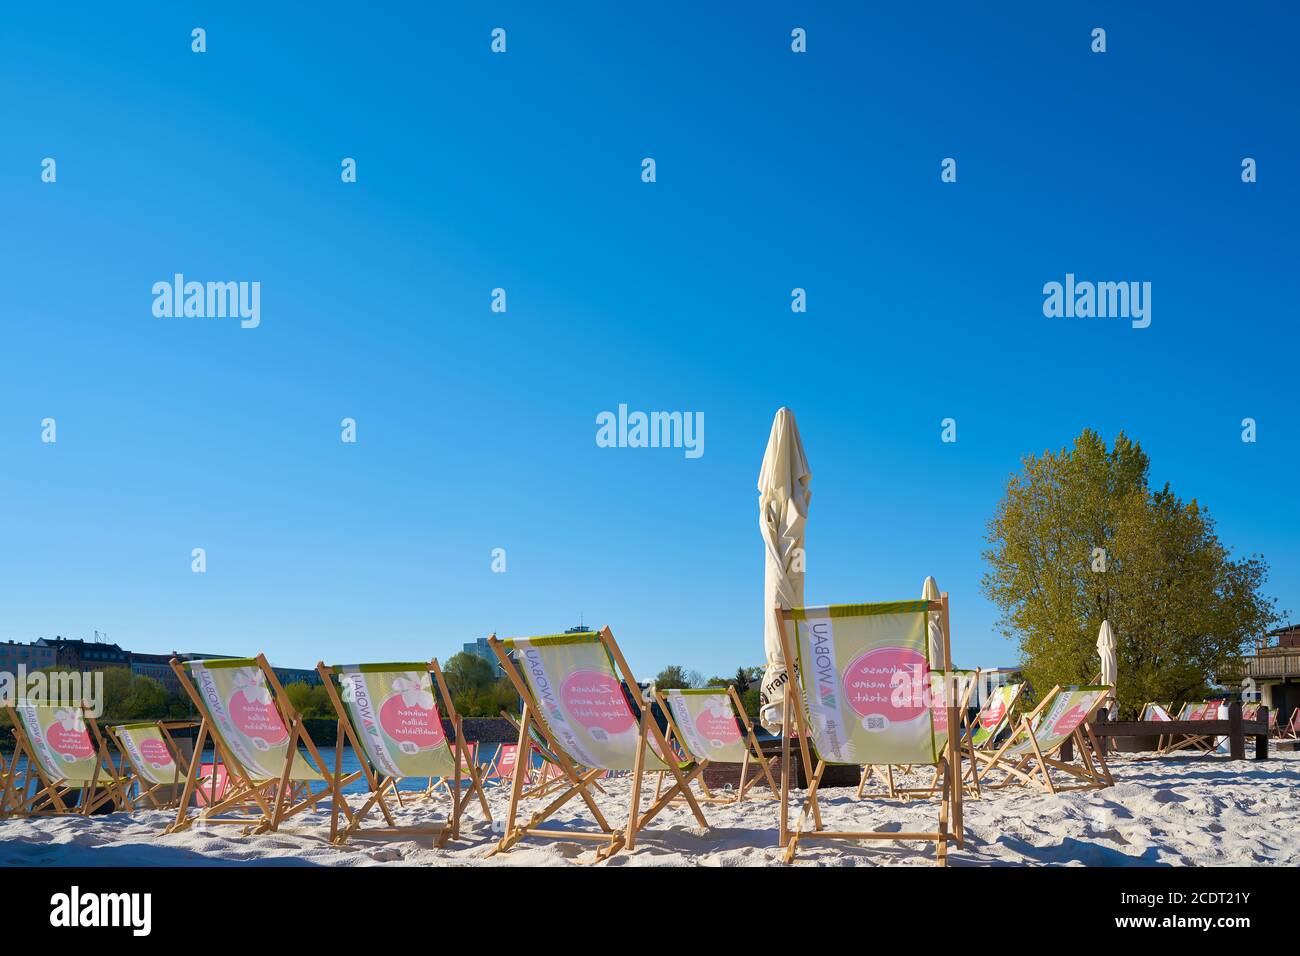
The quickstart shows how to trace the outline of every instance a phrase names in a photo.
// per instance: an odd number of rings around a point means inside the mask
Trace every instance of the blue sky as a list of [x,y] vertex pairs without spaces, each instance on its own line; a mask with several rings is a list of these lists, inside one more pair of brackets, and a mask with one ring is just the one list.
[[[929,573],[952,595],[955,656],[964,666],[1010,664],[1016,659],[979,587],[984,525],[1020,456],[1066,445],[1083,427],[1135,436],[1152,457],[1152,479],[1208,506],[1229,546],[1270,560],[1269,592],[1290,610],[1300,589],[1295,354],[1297,164],[1295,14],[1288,4],[964,4],[657,4],[631,15],[606,4],[468,4],[399,11],[347,4],[278,15],[256,4],[14,6],[1,33],[0,276],[5,291],[0,360],[0,640],[102,632],[135,651],[265,652],[279,665],[450,654],[476,636],[550,632],[577,622],[611,625],[639,676],[676,662],[709,675],[762,661],[762,561],[754,486],[772,416],[782,404],[796,411],[812,470],[808,602],[911,598]],[[245,330],[234,320],[153,317],[151,287],[179,271],[191,279],[260,281],[261,327]],[[1043,317],[1042,286],[1070,272],[1083,279],[1152,282],[1152,323]],[[705,412],[705,451],[597,448],[594,416],[617,407]],[[206,548],[208,573],[190,573],[191,548]],[[357,419],[357,444],[339,441],[341,418]],[[358,183],[340,182],[341,158],[357,159]],[[507,54],[489,52],[492,28],[507,29]],[[508,313],[488,310],[493,287],[507,289]],[[792,288],[807,289],[808,313],[790,313]],[[958,182],[940,183],[942,158],[958,160]],[[790,52],[792,28],[807,29],[808,53]],[[1259,182],[1240,182],[1245,156],[1258,159]],[[57,445],[39,441],[44,417],[57,419]],[[208,53],[190,52],[193,27],[207,29]],[[942,418],[957,419],[957,443],[940,443]],[[1245,416],[1258,420],[1258,443],[1239,440]],[[1107,29],[1107,53],[1089,52],[1095,26]],[[491,573],[491,549],[506,549],[507,573]],[[57,183],[40,182],[45,156],[57,159]],[[640,182],[645,156],[657,160],[657,183]]]

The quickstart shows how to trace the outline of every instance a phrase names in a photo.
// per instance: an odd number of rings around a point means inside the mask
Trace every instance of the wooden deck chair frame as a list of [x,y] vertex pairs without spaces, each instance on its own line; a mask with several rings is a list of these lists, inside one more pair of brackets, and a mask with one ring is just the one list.
[[[1171,712],[1173,705],[1172,700],[1168,705],[1152,701],[1144,704],[1142,709],[1139,713],[1139,720],[1146,722],[1161,722],[1146,717],[1151,707],[1158,707],[1172,720],[1173,718]],[[1168,741],[1172,743],[1173,735],[1159,734],[1157,740],[1157,744],[1154,756],[1161,756]]]
[[[784,861],[790,863],[795,859],[799,843],[806,840],[931,842],[936,844],[936,863],[946,867],[948,842],[956,842],[961,847],[964,838],[962,816],[962,787],[954,785],[961,775],[958,734],[950,732],[946,746],[937,763],[943,771],[939,787],[940,799],[937,828],[933,831],[829,831],[824,828],[818,801],[818,788],[827,763],[819,757],[815,768],[810,747],[811,740],[802,690],[796,694],[798,660],[785,624],[794,619],[794,610],[776,605],[772,612],[781,638],[783,655],[792,676],[786,681],[783,710],[781,798],[779,816],[779,845],[785,849]],[[790,757],[792,733],[797,734],[799,754],[809,786],[801,812],[792,831],[789,820],[791,778]],[[928,604],[927,613],[937,611],[943,635],[943,671],[951,671],[951,637],[948,593],[943,591],[938,601],[916,602]],[[947,710],[948,727],[955,730],[958,726],[955,703],[950,701]],[[805,831],[803,825],[811,810],[813,829]]]
[[973,740],[978,728],[981,710],[967,728],[966,741],[969,745],[967,750],[970,760],[963,776],[964,781],[969,780],[967,787],[972,790],[977,798],[981,796],[978,768],[978,761],[975,755],[976,751],[990,752],[996,748],[998,739],[1007,728],[1014,728],[1015,724],[1014,712],[1027,686],[1027,682],[1022,681],[1010,685],[1015,688],[1014,692],[1006,703],[1003,718],[981,745],[976,745]]
[[[483,775],[484,787],[493,782],[505,787],[513,778],[513,764],[511,770],[503,773],[501,769],[507,746],[515,749],[515,764],[520,760],[516,742],[502,742],[497,744],[492,756]],[[513,726],[517,733],[517,721]]]
[[[524,781],[522,771],[525,761],[517,761],[504,835],[487,856],[507,851],[526,837],[565,840],[585,840],[598,843],[594,861],[607,860],[621,849],[634,850],[637,836],[680,792],[701,827],[708,830],[708,823],[689,785],[704,769],[708,761],[683,769],[671,760],[667,762],[674,779],[672,787],[643,814],[640,809],[646,754],[653,740],[662,754],[670,754],[669,746],[652,715],[650,705],[639,692],[639,687],[608,626],[595,635],[614,667],[614,671],[632,691],[630,706],[639,724],[626,827],[616,831],[604,818],[590,786],[606,769],[593,767],[582,773],[559,744],[544,721],[535,716],[540,710],[528,683],[508,653],[507,644],[493,635],[487,641],[523,702],[518,745],[522,754],[529,743],[528,727],[535,727],[558,760],[568,787],[520,826],[517,822],[518,807]],[[599,832],[550,829],[539,826],[575,797],[583,800],[599,828]]]
[[[463,751],[464,736],[462,719],[457,710],[436,657],[425,663],[383,665],[396,669],[415,671],[425,669],[432,674],[441,706],[438,713],[450,722],[455,734],[455,742],[450,744],[456,770],[455,779],[447,791],[451,805],[450,822],[428,826],[399,827],[384,795],[391,790],[402,807],[398,784],[402,778],[381,775],[372,765],[358,737],[351,718],[335,684],[340,668],[318,662],[317,669],[336,713],[338,730],[334,776],[341,794],[342,788],[342,743],[346,738],[357,757],[371,793],[361,807],[353,812],[351,819],[341,826],[338,812],[332,814],[331,843],[342,844],[355,836],[433,836],[435,848],[441,848],[450,839],[459,839],[460,819],[470,800],[477,796],[488,822],[493,819],[477,768]],[[377,807],[387,825],[383,827],[362,827],[364,820]],[[461,793],[462,769],[468,773],[469,786]]]
[[494,777],[502,752],[503,744],[497,743],[486,763],[482,765],[482,777],[485,787],[492,779],[501,779],[498,777]]
[[[975,751],[976,759],[983,764],[978,773],[982,782],[995,768],[1006,775],[1001,781],[982,784],[989,789],[1001,789],[1016,783],[1034,786],[1052,795],[1073,790],[1100,789],[1114,785],[1102,747],[1090,724],[1098,710],[1111,700],[1106,693],[1100,694],[1080,723],[1068,736],[1046,750],[1041,749],[1035,729],[1035,722],[1063,690],[1104,690],[1108,685],[1085,685],[1075,688],[1064,688],[1057,684],[1030,713],[1022,717],[1021,722],[1003,744],[993,753]],[[1078,767],[1059,759],[1057,755],[1066,742],[1073,742],[1082,766]],[[1056,785],[1052,777],[1051,770],[1061,771],[1082,782],[1067,786]],[[1008,751],[1021,738],[1030,744],[1030,750],[1009,756]]]
[[[478,768],[478,778],[480,785],[485,782],[486,776],[482,766],[477,760],[479,753],[479,741],[461,740],[459,730],[457,736],[457,745],[461,747],[461,757],[458,761],[458,767],[463,767],[467,772],[470,764]],[[440,795],[446,796],[452,793],[452,784],[445,778],[429,778],[427,786],[423,793],[425,797],[436,797]],[[462,784],[469,782],[470,778],[464,774],[459,778]]]
[[[710,790],[702,775],[697,779],[704,797],[697,798],[703,803],[726,805],[741,803],[760,777],[756,774],[753,778],[747,777],[752,760],[760,769],[769,784],[771,799],[779,799],[779,790],[770,771],[770,763],[777,760],[776,755],[769,759],[764,757],[751,722],[733,685],[728,684],[726,688],[734,714],[741,722],[747,744],[745,758],[742,763],[738,788],[732,792],[716,794]],[[665,735],[671,748],[674,741],[693,759],[700,760],[699,756],[690,752],[666,698],[656,689],[653,693],[667,721],[667,731]],[[654,799],[659,800],[667,772],[659,770]],[[673,802],[682,801],[680,794]]]
[[[1203,735],[1169,735],[1159,747],[1155,756],[1166,756],[1179,751],[1189,749],[1195,749],[1203,755],[1210,753],[1215,749],[1215,737]],[[1212,701],[1206,700],[1195,704],[1187,701],[1176,719],[1189,720],[1191,716],[1185,716],[1188,708],[1207,707]]]
[[[353,815],[340,789],[361,775],[359,771],[341,780],[333,777],[304,725],[302,716],[293,706],[263,653],[247,660],[247,666],[256,666],[266,681],[274,706],[289,733],[285,763],[277,779],[255,780],[237,758],[218,726],[212,721],[200,695],[181,661],[174,658],[169,663],[200,717],[200,725],[176,818],[163,832],[175,834],[196,824],[241,826],[245,835],[280,831],[285,821],[315,807],[323,800],[331,800],[331,840],[339,811],[350,823]],[[214,747],[213,798],[202,808],[190,806],[198,786],[205,745],[210,738]],[[292,776],[300,742],[306,749],[326,787],[313,794],[310,781],[295,781]],[[218,762],[226,768],[227,780],[224,792],[218,797],[215,793],[216,766]],[[230,659],[219,659],[207,663],[231,666]]]
[[15,782],[10,777],[11,770],[16,772],[17,766],[16,756],[11,765],[7,762],[4,754],[0,751],[0,820],[9,815],[8,807],[10,803],[10,795]]
[[[21,716],[13,702],[4,706],[12,722],[12,730],[15,741],[6,785],[0,787],[0,816],[16,815],[20,817],[81,815],[88,817],[110,802],[124,810],[131,805],[121,787],[122,782],[113,764],[105,738],[84,701],[74,705],[57,705],[77,708],[96,752],[95,768],[89,781],[52,778],[38,759]],[[21,786],[18,777],[19,757],[26,759]],[[65,798],[74,792],[79,795],[72,807]]]
[[[516,767],[521,763],[525,764],[525,783],[533,788],[521,793],[520,799],[533,799],[542,797],[565,785],[568,779],[564,774],[563,769],[553,755],[546,752],[533,741],[530,734],[529,747],[526,758],[522,761],[517,750]],[[521,732],[521,722],[503,709],[499,715],[511,724],[517,735]],[[534,752],[542,759],[542,767],[534,775],[531,763],[531,757]],[[607,793],[594,777],[589,785],[602,795]],[[585,776],[587,769],[574,763],[574,769]],[[554,768],[554,775],[548,772],[549,768]]]
[[[888,777],[889,796],[904,799],[932,799],[939,791],[941,769],[936,765],[930,786],[916,788],[896,787],[893,782],[892,767]],[[960,751],[971,766],[963,774],[963,784],[967,776],[972,778],[972,784],[965,784],[968,790],[968,795],[976,798],[980,797],[979,778],[972,772],[975,759],[973,745],[971,741],[973,728],[968,726],[959,727],[959,733],[962,738],[958,745]],[[972,675],[961,695],[957,710],[959,721],[967,714],[970,698],[979,679],[980,669],[972,671],[953,671],[952,673]],[[858,788],[858,799],[862,799],[870,767],[864,767],[863,776]]]
[[[184,761],[179,748],[171,733],[172,730],[195,728],[199,726],[199,721],[169,721],[160,720],[151,723],[159,730],[174,767],[172,783],[151,783],[148,777],[141,769],[132,752],[123,739],[122,728],[130,725],[112,725],[107,728],[108,734],[122,758],[123,765],[131,770],[124,789],[133,809],[139,809],[142,801],[147,801],[151,809],[175,809],[180,798],[183,782],[181,768]],[[159,799],[159,791],[171,788],[171,795],[166,799]],[[134,798],[130,799],[130,788],[133,783],[139,792]]]

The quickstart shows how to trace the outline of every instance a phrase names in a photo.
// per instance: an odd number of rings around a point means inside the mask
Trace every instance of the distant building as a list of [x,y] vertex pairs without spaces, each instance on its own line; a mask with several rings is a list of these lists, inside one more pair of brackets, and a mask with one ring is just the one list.
[[486,638],[478,638],[474,642],[462,644],[462,652],[479,657],[495,665],[498,663],[496,658],[490,647]]
[[78,671],[101,670],[115,667],[130,668],[130,654],[115,643],[97,642],[90,642],[79,639],[67,639],[57,637],[53,639],[41,638],[35,644],[53,649],[55,656],[54,666]]
[[286,686],[296,683],[302,683],[311,686],[319,685],[322,683],[319,672],[311,668],[305,669],[277,667],[273,665],[271,669],[282,686]]
[[1255,654],[1240,659],[1239,666],[1230,673],[1221,675],[1223,684],[1240,685],[1244,696],[1257,696],[1262,703],[1278,715],[1279,722],[1286,723],[1300,703],[1300,625],[1292,624],[1273,631],[1256,640]]
[[[113,643],[60,638],[42,638],[29,645],[12,641],[0,642],[0,671],[15,672],[18,665],[23,663],[28,671],[54,667],[75,671],[91,671],[119,667],[130,670],[132,674],[148,677],[158,681],[170,693],[182,693],[179,680],[169,664],[173,658],[183,661],[231,659],[234,655],[198,653],[145,653],[128,651]],[[297,683],[316,685],[321,683],[318,672],[311,668],[286,668],[273,666],[272,670],[282,685]]]
[[479,638],[471,643],[462,644],[462,652],[479,657],[491,664],[496,677],[503,677],[505,673],[503,668],[494,653],[491,649],[486,638]]
[[6,642],[0,642],[0,670],[15,675],[20,664],[28,671],[53,667],[56,663],[56,650],[52,647],[37,643],[20,643],[10,640]]

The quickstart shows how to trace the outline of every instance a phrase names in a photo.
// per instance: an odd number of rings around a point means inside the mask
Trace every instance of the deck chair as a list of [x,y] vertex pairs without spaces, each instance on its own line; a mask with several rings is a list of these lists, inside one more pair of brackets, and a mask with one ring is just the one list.
[[[331,841],[340,845],[359,832],[365,835],[433,836],[435,848],[459,837],[460,818],[468,802],[477,795],[489,823],[491,815],[478,770],[464,746],[463,721],[457,712],[436,658],[428,662],[316,666],[336,712],[339,730],[334,776],[339,792],[342,786],[342,741],[346,738],[359,758],[371,795],[342,827],[336,812],[331,829]],[[385,795],[389,790],[396,794],[401,779],[438,778],[450,781],[447,791],[451,805],[447,823],[424,827],[398,827]],[[377,807],[387,826],[361,829],[365,818]],[[438,703],[439,696],[455,736],[454,745],[447,737]],[[462,779],[469,783],[462,797]]]
[[1141,713],[1140,720],[1146,722],[1170,722],[1174,719],[1169,712],[1169,708],[1157,702],[1149,702],[1145,704]]
[[[793,862],[799,845],[807,840],[888,841],[922,841],[936,844],[936,862],[946,866],[948,845],[960,833],[957,734],[947,734],[947,727],[957,727],[956,701],[933,698],[927,630],[930,611],[939,612],[945,659],[950,656],[948,597],[944,593],[940,600],[775,609],[786,661],[797,664],[793,680],[787,681],[784,704],[780,830],[785,862]],[[817,791],[827,765],[933,765],[940,769],[938,820],[934,831],[830,831],[823,828]],[[796,741],[809,787],[793,831],[789,825],[792,739]]]
[[[279,831],[286,820],[317,808],[323,800],[331,803],[331,839],[339,812],[351,823],[353,816],[340,788],[360,775],[359,771],[342,781],[326,772],[326,764],[263,654],[256,657],[169,662],[183,689],[202,717],[176,819],[164,832],[180,832],[197,823],[241,826],[245,835]],[[199,790],[204,748],[209,738],[227,777],[223,795],[191,810],[191,799]],[[299,743],[307,750],[308,760],[298,751]]]
[[[8,815],[6,808],[10,802],[9,795],[11,791],[12,782],[10,778],[11,765],[7,762],[3,752],[0,752],[0,820]],[[15,758],[12,768],[16,769],[17,762]]]
[[[996,769],[1004,774],[1002,781],[982,784],[992,789],[1000,789],[1015,783],[1037,786],[1051,794],[1069,790],[1098,789],[1111,786],[1113,782],[1100,745],[1088,722],[1109,701],[1110,685],[1091,685],[1064,687],[1058,685],[1049,692],[1034,710],[1023,718],[1009,738],[994,751],[975,751],[975,757],[981,764],[979,775],[982,782]],[[1073,740],[1082,766],[1076,766],[1059,758],[1062,747]],[[1082,783],[1065,786],[1057,785],[1051,776],[1052,769],[1066,773]]]
[[225,764],[205,762],[201,764],[198,781],[194,794],[195,804],[200,807],[204,807],[216,804],[223,799],[229,787],[230,780]]
[[970,760],[963,777],[976,796],[980,795],[978,763],[974,757],[974,751],[988,751],[996,747],[1005,730],[1012,725],[1014,710],[1026,685],[1022,683],[1002,684],[993,689],[966,731],[965,739]]
[[497,769],[501,754],[502,748],[502,744],[497,744],[491,751],[490,755],[482,764],[480,769],[482,781],[485,786],[491,781],[495,779],[499,779],[499,773]]
[[[968,710],[970,698],[978,682],[979,669],[972,671],[956,670],[949,672],[934,670],[930,672],[932,700],[957,699],[958,729],[958,745],[963,761],[969,760],[971,766],[963,775],[963,782],[968,775],[972,780],[968,787],[970,795],[978,798],[980,794],[978,777],[973,772],[974,760],[973,745],[969,739],[974,728],[962,727],[962,719]],[[890,797],[903,799],[932,798],[938,793],[941,776],[939,767],[935,765],[930,785],[922,787],[900,787],[895,784],[892,766],[887,766],[886,780]],[[935,716],[934,736],[936,748],[940,750],[946,748],[948,731],[944,718],[946,711],[941,710]],[[872,766],[864,767],[857,794],[862,799]],[[959,835],[958,846],[962,846],[963,842]],[[905,765],[904,773],[912,769]]]
[[[129,805],[103,735],[84,704],[51,705],[19,700],[4,707],[12,721],[15,746],[11,761],[7,785],[0,789],[0,815],[34,816],[79,814],[86,817],[110,804],[122,810]],[[20,776],[20,757],[24,763]]]
[[[506,711],[501,710],[499,715],[511,724],[517,734],[526,726],[529,739],[529,759],[523,762],[524,782],[532,789],[526,789],[521,795],[521,799],[532,799],[541,797],[561,787],[567,779],[558,756],[551,751],[546,740],[532,724],[525,725]],[[602,795],[607,793],[594,777],[590,786]],[[573,768],[581,775],[585,776],[588,769],[579,764],[574,764]],[[534,767],[531,759],[535,754],[541,761],[539,766]]]
[[[683,796],[702,829],[709,825],[689,786],[707,764],[707,760],[692,764],[664,758],[671,751],[608,627],[597,633],[580,633],[500,640],[493,635],[488,642],[524,703],[518,747],[522,753],[529,739],[525,728],[536,726],[563,771],[567,786],[559,795],[520,826],[516,821],[524,777],[517,764],[505,832],[488,856],[508,850],[525,837],[590,840],[597,843],[596,861],[607,859],[622,848],[634,849],[638,833],[679,794]],[[632,770],[627,823],[622,831],[609,826],[590,788],[596,777],[609,770]],[[542,824],[575,796],[583,800],[601,832],[542,828]],[[644,772],[668,770],[674,783],[643,815],[640,808]],[[636,697],[629,701],[622,680]],[[581,774],[575,766],[590,768]]]
[[[712,793],[701,775],[698,781],[704,796],[700,799],[705,803],[732,804],[741,803],[758,777],[748,778],[751,761],[755,762],[768,782],[771,798],[778,798],[778,789],[770,772],[769,759],[764,757],[747,714],[733,686],[722,688],[672,689],[656,693],[656,698],[668,722],[668,741],[681,747],[685,758],[698,762],[742,764],[738,788],[730,793]],[[660,771],[654,799],[659,800],[667,772]]]
[[181,755],[170,730],[199,726],[196,722],[174,722],[156,721],[108,726],[108,733],[122,755],[125,767],[130,771],[124,788],[133,809],[138,809],[145,800],[152,809],[165,809],[174,808],[181,795]]
[[484,783],[495,781],[503,786],[506,781],[512,780],[519,752],[517,744],[511,743],[503,743],[498,746],[484,776]]
[[[1202,735],[1169,735],[1167,739],[1158,742],[1157,756],[1162,756],[1188,749],[1196,750],[1204,754],[1215,750],[1216,742],[1213,737]],[[1180,710],[1176,719],[1180,721],[1196,721],[1216,719],[1220,700],[1208,700],[1196,702],[1186,702]]]
[[[1159,723],[1172,722],[1174,718],[1169,711],[1174,704],[1163,705],[1158,702],[1147,702],[1143,707],[1139,719],[1144,722],[1152,722]],[[1156,751],[1157,756],[1162,752],[1168,739],[1173,739],[1170,735],[1162,734],[1158,736]]]
[[[474,779],[469,768],[478,767],[478,779],[481,785],[483,778],[483,768],[478,762],[478,741],[462,740],[458,735],[457,742],[461,753],[459,779],[460,785],[471,786]],[[448,795],[452,793],[453,783],[451,775],[429,778],[425,793],[426,797],[438,794]]]
[[974,749],[987,749],[995,744],[1004,730],[1011,723],[1013,710],[1025,686],[1023,683],[1001,685],[993,690],[984,703],[970,729],[969,740]]

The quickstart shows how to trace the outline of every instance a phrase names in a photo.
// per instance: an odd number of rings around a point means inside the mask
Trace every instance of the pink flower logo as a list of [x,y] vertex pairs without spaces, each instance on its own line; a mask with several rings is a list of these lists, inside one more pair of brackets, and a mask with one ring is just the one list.
[[73,762],[93,756],[95,751],[80,710],[73,708],[56,710],[55,721],[49,728],[46,734],[47,741],[52,749],[67,762]]
[[258,670],[250,668],[236,672],[233,683],[235,688],[229,707],[231,718],[236,727],[257,749],[265,751],[276,745],[283,743],[288,740],[288,731]]
[[154,768],[161,770],[172,766],[174,762],[169,751],[163,741],[156,739],[146,739],[140,743],[139,748],[142,758]]
[[927,695],[929,684],[928,666],[924,654],[907,648],[887,647],[866,652],[853,660],[847,669],[842,682],[845,698],[849,706],[862,720],[863,727],[870,730],[883,730],[896,723],[915,720],[926,714],[928,708]]
[[570,675],[563,683],[559,694],[565,709],[571,718],[590,731],[595,739],[602,740],[608,735],[617,735],[633,729],[636,722],[623,694],[622,685],[609,674],[591,670],[579,670]]
[[409,672],[392,681],[393,694],[385,700],[379,711],[379,720],[382,727],[404,753],[411,754],[436,748],[444,741],[445,735],[432,691],[431,681],[428,674]]
[[741,735],[731,708],[719,699],[710,699],[696,717],[695,722],[698,731],[713,747],[718,748],[740,741]]

